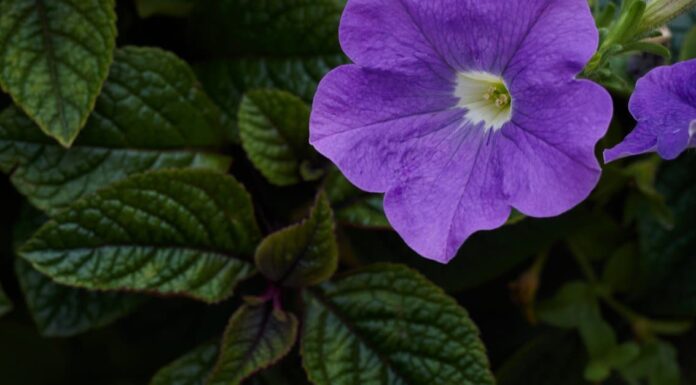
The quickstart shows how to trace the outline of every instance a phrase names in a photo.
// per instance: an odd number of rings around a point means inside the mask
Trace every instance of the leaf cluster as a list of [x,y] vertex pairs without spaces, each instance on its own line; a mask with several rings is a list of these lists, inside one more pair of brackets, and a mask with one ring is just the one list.
[[[408,249],[388,225],[380,196],[360,191],[307,144],[312,97],[321,77],[348,60],[341,52],[336,34],[344,0],[0,0],[0,119],[0,317],[0,383],[203,385],[262,384],[282,385],[405,384],[540,385],[621,384],[678,385],[695,383],[694,352],[696,214],[696,158],[693,153],[666,165],[657,158],[630,159],[606,166],[599,187],[585,203],[558,218],[532,219],[515,212],[504,227],[472,236],[449,266],[427,262]],[[617,7],[613,2],[592,2],[603,43],[584,75],[608,85],[621,99],[639,74],[628,69],[650,67],[669,49],[640,27],[646,3],[630,0]],[[693,57],[696,16],[687,14],[673,22],[673,57]],[[628,111],[619,110],[602,147],[609,147],[633,127]]]

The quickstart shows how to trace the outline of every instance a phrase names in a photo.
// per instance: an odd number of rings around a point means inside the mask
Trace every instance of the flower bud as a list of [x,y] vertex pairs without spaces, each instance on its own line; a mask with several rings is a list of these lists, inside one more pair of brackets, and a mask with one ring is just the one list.
[[646,32],[664,25],[696,5],[696,0],[649,0],[644,15],[639,28],[639,31]]

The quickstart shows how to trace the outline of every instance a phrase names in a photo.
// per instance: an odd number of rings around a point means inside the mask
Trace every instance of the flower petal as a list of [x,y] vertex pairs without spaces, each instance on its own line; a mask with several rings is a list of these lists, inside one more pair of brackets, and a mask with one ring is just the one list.
[[673,159],[679,156],[687,147],[696,145],[693,139],[692,125],[696,118],[696,89],[692,86],[696,81],[696,59],[671,66],[658,67],[639,80],[630,101],[629,107],[632,114],[638,122],[637,127],[617,146],[605,152],[605,162],[610,162],[620,158],[656,151],[665,159]]
[[[353,183],[364,190],[386,193],[384,207],[391,224],[412,248],[429,259],[448,262],[472,233],[504,225],[513,206],[532,216],[550,216],[565,212],[587,197],[598,181],[600,170],[593,147],[605,133],[613,112],[609,94],[593,82],[573,80],[597,49],[598,35],[586,0],[349,0],[341,24],[340,38],[344,50],[357,65],[341,67],[329,74],[319,86],[310,123],[312,145],[334,162]],[[512,121],[491,129],[484,123],[470,123],[454,92],[461,72],[484,72],[493,76],[501,75],[511,96]],[[490,99],[489,93],[483,93],[481,101]]]
[[447,264],[455,255],[458,249],[469,236],[477,231],[497,228],[504,224],[511,211],[500,191],[501,175],[494,142],[500,136],[487,136],[480,127],[466,126],[459,130],[459,135],[440,147],[436,154],[416,171],[412,172],[411,178],[386,193],[384,204],[385,212],[391,224],[409,246],[424,257]]
[[387,69],[398,68],[403,69],[411,67],[419,68],[428,67],[437,71],[447,71],[446,63],[440,59],[440,55],[420,26],[415,14],[411,13],[413,4],[411,0],[385,0],[381,1],[367,0],[349,0],[346,6],[340,23],[339,36],[342,48],[348,57],[354,62],[364,66]]
[[595,187],[599,179],[601,172],[594,150],[597,143],[606,133],[611,119],[613,107],[610,95],[601,87],[589,81],[573,81],[561,87],[538,90],[528,93],[521,101],[511,124],[503,128],[501,133],[503,138],[498,149],[504,176],[503,190],[510,204],[524,214],[535,217],[546,217],[558,215],[570,209],[585,199]]
[[323,79],[316,94],[310,121],[310,141],[317,150],[336,164],[350,181],[364,190],[375,192],[384,192],[390,187],[397,176],[403,175],[410,165],[428,154],[421,149],[432,146],[450,131],[445,128],[461,121],[464,111],[450,108],[457,103],[452,94],[453,85],[433,75],[423,74],[417,77],[389,71],[363,68],[355,65],[338,67]]
[[614,147],[604,151],[604,157],[605,163],[609,163],[619,159],[655,151],[657,150],[657,140],[658,134],[652,130],[650,125],[643,124],[639,123],[633,131],[629,133],[623,141]]
[[599,35],[587,1],[583,0],[553,0],[543,1],[534,1],[540,11],[506,67],[503,75],[510,86],[513,96],[527,88],[567,81],[580,73],[587,63],[596,52],[599,40]]
[[[501,75],[510,66],[512,76],[538,65],[552,70],[549,76],[567,76],[566,69],[577,75],[595,51],[598,41],[598,34],[586,0],[531,0],[521,1],[499,0],[380,0],[349,0],[340,26],[340,40],[345,53],[357,64],[378,68],[418,68],[427,67],[440,74],[444,64],[456,71],[482,70]],[[559,66],[564,69],[556,71]]]

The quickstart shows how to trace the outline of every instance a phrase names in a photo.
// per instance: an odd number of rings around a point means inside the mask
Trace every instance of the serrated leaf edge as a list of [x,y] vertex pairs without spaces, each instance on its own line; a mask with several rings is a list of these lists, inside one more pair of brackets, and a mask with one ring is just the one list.
[[[404,265],[393,263],[377,263],[345,272],[335,275],[330,283],[336,282],[356,274],[382,269],[386,270],[391,269],[395,269],[413,273],[414,277],[423,284],[435,289],[438,294],[442,295],[443,299],[451,304],[460,308],[466,314],[468,321],[468,327],[477,334],[476,344],[487,370],[493,378],[487,353],[487,349],[480,339],[480,331],[478,327],[471,319],[467,310],[460,305],[454,298],[449,295],[441,288],[430,281],[418,271]],[[344,315],[334,307],[323,295],[325,294],[318,288],[308,288],[303,291],[317,300],[336,316],[336,318],[358,338],[360,342],[370,349],[380,360],[384,364],[390,363],[389,358],[384,356],[379,350],[375,349],[373,345],[359,333],[355,331],[351,323],[347,322]],[[302,366],[311,383],[318,385],[323,385],[314,378],[306,365],[306,360],[304,359],[305,349],[304,326],[300,331],[300,354],[302,357]],[[387,366],[407,385],[406,377],[404,377],[393,365]]]
[[[69,282],[64,282],[46,273],[41,269],[32,261],[24,257],[23,249],[30,240],[41,231],[43,227],[50,223],[57,223],[54,219],[50,219],[34,232],[30,238],[21,245],[17,247],[17,255],[32,265],[32,267],[58,284],[66,286],[98,292],[117,292],[137,294],[139,293],[160,298],[172,298],[181,297],[199,300],[212,305],[220,303],[230,298],[234,295],[234,291],[230,291],[226,296],[213,300],[181,291],[175,291],[164,293],[148,289],[129,289],[125,288],[113,289],[100,288],[77,284]],[[239,187],[251,202],[251,196],[245,186],[230,175],[215,170],[207,169],[189,169],[165,168],[163,169],[148,170],[144,172],[131,175],[129,177],[101,187],[92,193],[82,197],[75,201],[71,206],[81,204],[92,196],[109,189],[117,187],[128,182],[130,178],[141,176],[154,173],[178,173],[195,171],[199,171],[214,174],[218,174],[232,179]],[[250,266],[250,271],[238,279],[236,286],[257,274],[257,270],[251,261],[239,258],[237,258],[240,262],[244,262]],[[213,254],[218,254],[227,258],[229,255],[223,252],[212,250],[204,250],[187,247],[177,247],[183,249],[195,250]]]

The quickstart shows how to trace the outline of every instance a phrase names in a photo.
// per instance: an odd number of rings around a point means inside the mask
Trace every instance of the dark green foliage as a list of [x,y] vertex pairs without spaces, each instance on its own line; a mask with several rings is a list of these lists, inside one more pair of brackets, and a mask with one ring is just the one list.
[[210,343],[199,347],[179,358],[158,371],[151,381],[149,385],[203,385],[208,377],[218,354],[218,345]]
[[292,93],[308,103],[312,101],[317,85],[323,75],[327,73],[330,69],[346,62],[341,53],[311,55],[289,55],[285,56],[265,55],[250,58],[244,57],[225,60],[217,59],[196,64],[195,69],[206,90],[223,111],[222,124],[235,134],[237,130],[237,113],[243,94],[249,90],[258,89],[271,89],[284,90]]
[[338,254],[333,217],[327,198],[323,193],[318,196],[315,206],[306,220],[300,223],[270,235],[260,243],[255,258],[258,269],[270,280],[280,285],[292,287],[299,287],[315,285],[329,279],[336,270],[338,262]]
[[116,51],[114,64],[93,112],[79,138],[68,151],[46,136],[27,118],[13,107],[0,114],[0,170],[10,173],[14,184],[37,208],[54,213],[82,196],[128,175],[153,169],[191,167],[216,169],[224,172],[229,168],[230,159],[210,151],[219,146],[224,142],[224,134],[219,126],[219,110],[201,90],[187,64],[170,53],[156,49],[129,47]]
[[[514,210],[505,227],[473,235],[448,266],[428,261],[412,252],[392,229],[383,209],[383,196],[360,191],[308,143],[313,96],[323,75],[350,60],[342,53],[337,33],[344,0],[0,0],[0,103],[0,384],[16,385],[408,385],[696,385],[693,321],[696,317],[696,157],[692,150],[673,163],[652,155],[606,164],[598,189],[576,209],[554,218],[532,218]],[[599,50],[582,75],[601,83],[614,93],[615,119],[599,151],[614,144],[635,126],[626,106],[636,80],[655,65],[694,57],[696,12],[672,21],[672,45],[642,25],[643,0],[590,1],[602,34]]]
[[485,350],[478,338],[478,331],[465,312],[455,301],[414,271],[399,265],[376,265],[337,278],[332,282],[306,292],[307,311],[302,340],[303,362],[311,380],[318,385],[334,385],[363,383],[382,384],[493,384],[494,380],[489,371]]
[[696,281],[693,276],[696,271],[696,175],[693,171],[696,166],[696,156],[689,154],[681,159],[665,166],[660,176],[657,187],[665,196],[670,208],[675,214],[675,225],[673,229],[667,230],[660,226],[659,222],[649,217],[643,217],[639,224],[641,247],[639,266],[641,280],[646,283],[641,289],[647,299],[651,311],[670,316],[696,316]]
[[274,309],[272,304],[264,304],[259,306],[245,305],[238,309],[230,320],[222,340],[218,361],[213,369],[207,382],[211,385],[237,385],[252,374],[278,361],[288,353],[296,341],[298,329],[298,320],[293,314]]
[[311,175],[310,162],[312,153],[308,143],[309,138],[308,129],[310,111],[308,106],[298,98],[289,93],[283,91],[263,90],[255,90],[247,93],[241,101],[238,119],[241,141],[244,149],[255,166],[271,183],[281,186],[293,185],[305,180],[316,179]]
[[210,302],[220,301],[228,297],[238,282],[250,276],[254,269],[249,260],[258,239],[258,233],[249,196],[242,186],[231,177],[209,171],[197,170],[153,172],[134,176],[75,203],[46,223],[19,251],[21,256],[29,261],[40,271],[60,283],[92,289],[105,290],[109,289],[138,290],[163,294],[184,295]]
[[37,271],[26,261],[19,259],[15,262],[17,276],[22,288],[27,306],[32,315],[40,333],[45,336],[57,336],[66,337],[104,326],[129,313],[142,303],[144,298],[122,293],[99,293],[57,284],[49,277]]
[[66,147],[70,146],[87,120],[107,74],[112,60],[116,34],[114,6],[114,0],[3,0],[0,5],[0,85],[37,124],[42,130]]

